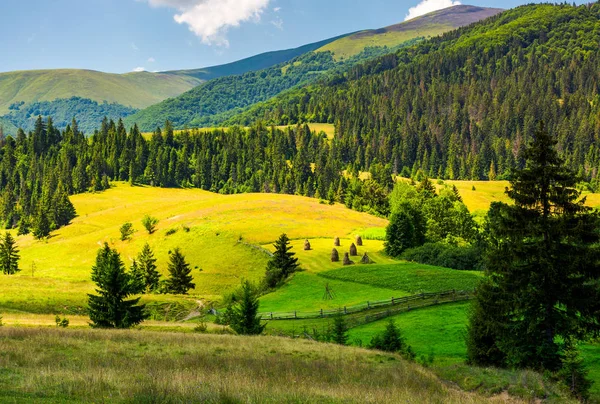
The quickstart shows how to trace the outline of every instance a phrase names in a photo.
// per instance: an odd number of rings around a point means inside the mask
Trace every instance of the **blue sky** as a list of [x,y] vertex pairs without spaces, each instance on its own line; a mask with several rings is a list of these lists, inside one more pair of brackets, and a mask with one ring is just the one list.
[[[422,0],[17,0],[0,0],[0,71],[58,68],[81,68],[120,73],[128,72],[138,68],[154,71],[203,67],[225,63],[268,51],[295,47],[345,33],[370,28],[378,28],[403,21],[411,8],[417,6]],[[463,0],[463,4],[493,7],[509,8],[531,1],[507,0]],[[451,3],[455,0],[424,0],[429,7],[438,8]]]

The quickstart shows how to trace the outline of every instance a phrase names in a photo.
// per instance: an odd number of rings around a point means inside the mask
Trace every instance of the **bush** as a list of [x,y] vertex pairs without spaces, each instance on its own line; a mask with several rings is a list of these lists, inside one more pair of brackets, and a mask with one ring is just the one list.
[[427,243],[419,247],[407,249],[400,257],[405,260],[424,264],[449,268],[460,270],[483,270],[484,268],[482,253],[479,248],[471,246],[456,246],[440,242],[438,243]]
[[142,223],[145,229],[147,230],[148,234],[153,234],[156,230],[156,225],[157,225],[159,221],[157,218],[147,215],[142,219]]
[[368,348],[375,349],[388,352],[398,353],[410,360],[414,360],[415,355],[411,347],[407,345],[404,338],[403,338],[399,329],[395,324],[393,320],[389,320],[385,330],[372,338]]
[[120,228],[121,237],[120,238],[121,241],[125,241],[130,240],[134,232],[133,225],[134,224],[127,222],[129,223],[124,223]]
[[61,318],[61,317],[57,315],[55,318],[55,322],[57,327],[63,328],[67,328],[69,324],[69,320],[65,317],[66,318]]
[[167,236],[173,235],[173,234],[177,233],[177,229],[175,228],[170,228],[172,229],[168,229],[165,234]]

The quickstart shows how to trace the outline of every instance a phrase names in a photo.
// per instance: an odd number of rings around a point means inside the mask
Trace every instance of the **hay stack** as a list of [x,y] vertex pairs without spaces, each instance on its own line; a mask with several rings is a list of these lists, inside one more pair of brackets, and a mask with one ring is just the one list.
[[361,236],[360,235],[356,237],[356,245],[359,246],[363,246],[363,241]]
[[345,253],[343,261],[343,265],[352,265],[353,263],[354,262],[350,260],[349,255],[348,253]]
[[304,250],[306,251],[310,251],[311,249],[311,245],[308,239],[306,240],[305,241],[304,246]]
[[331,262],[339,262],[339,254],[337,250],[338,249],[333,248],[331,255]]
[[362,256],[361,263],[364,264],[371,264],[371,262],[370,258],[367,253],[364,253],[363,258]]
[[336,237],[334,240],[334,246],[339,247],[340,245],[340,241],[339,237]]
[[358,256],[357,248],[355,244],[353,242],[350,247],[350,248],[349,252],[350,256]]

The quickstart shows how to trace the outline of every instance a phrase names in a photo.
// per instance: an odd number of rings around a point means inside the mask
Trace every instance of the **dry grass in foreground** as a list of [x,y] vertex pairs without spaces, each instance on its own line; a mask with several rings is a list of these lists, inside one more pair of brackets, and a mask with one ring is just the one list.
[[306,340],[293,340],[270,337],[241,337],[221,335],[194,335],[155,333],[134,331],[58,330],[2,327],[0,331],[0,401],[89,402],[346,402],[367,402],[462,403],[485,402],[489,399],[448,387],[427,370],[393,355],[359,349],[314,343]]

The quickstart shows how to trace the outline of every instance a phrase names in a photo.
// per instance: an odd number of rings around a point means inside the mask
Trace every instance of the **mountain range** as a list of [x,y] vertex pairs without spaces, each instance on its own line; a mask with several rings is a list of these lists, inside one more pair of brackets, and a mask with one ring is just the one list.
[[380,29],[350,33],[293,49],[265,53],[225,65],[189,70],[179,70],[156,73],[138,72],[118,75],[87,70],[43,70],[0,73],[0,124],[6,133],[14,132],[16,127],[32,129],[37,115],[52,116],[57,127],[64,127],[71,121],[73,112],[81,121],[80,128],[89,134],[99,126],[98,117],[105,115],[112,119],[127,118],[126,124],[136,123],[144,130],[152,130],[167,119],[174,121],[176,127],[213,125],[223,122],[247,108],[293,87],[315,82],[328,74],[339,73],[358,63],[377,57],[429,37],[433,37],[499,13],[502,10],[467,6],[455,6],[403,23]]

